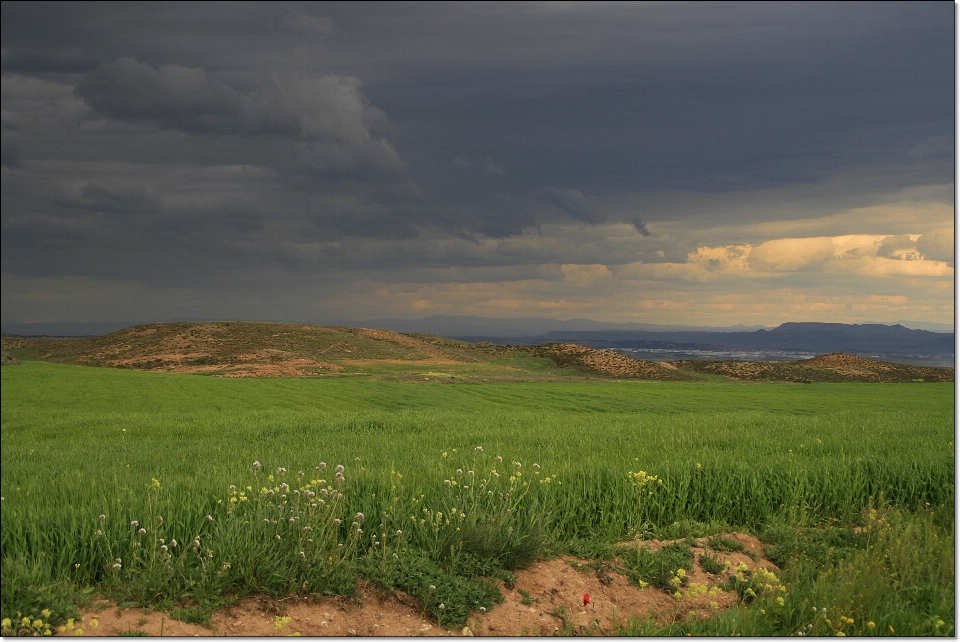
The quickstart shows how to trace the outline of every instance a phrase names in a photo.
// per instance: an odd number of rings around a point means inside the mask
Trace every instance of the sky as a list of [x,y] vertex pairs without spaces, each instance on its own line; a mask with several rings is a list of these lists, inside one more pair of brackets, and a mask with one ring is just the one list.
[[953,325],[955,209],[955,7],[953,3],[498,3],[480,4],[328,3],[2,3],[2,321],[12,323],[233,319],[327,324],[382,317],[417,318],[440,314],[697,325],[776,325],[786,321],[859,322],[909,320]]

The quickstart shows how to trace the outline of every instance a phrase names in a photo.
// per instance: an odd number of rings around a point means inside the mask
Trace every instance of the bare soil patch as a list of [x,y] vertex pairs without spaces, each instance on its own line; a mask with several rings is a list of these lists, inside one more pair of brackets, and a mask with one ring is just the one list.
[[[363,581],[355,598],[331,597],[295,598],[279,601],[262,596],[249,596],[212,616],[209,628],[172,619],[169,614],[135,608],[121,610],[107,601],[84,613],[84,635],[102,636],[141,631],[150,635],[167,635],[181,636],[212,635],[247,636],[385,636],[492,635],[496,636],[574,634],[612,634],[631,617],[664,625],[690,617],[704,618],[737,604],[736,592],[719,590],[714,596],[707,595],[679,600],[654,586],[642,587],[616,572],[617,560],[590,566],[590,561],[567,556],[539,562],[515,573],[515,582],[499,584],[505,600],[486,612],[473,612],[465,627],[447,630],[426,616],[413,598],[400,591],[386,593]],[[688,577],[689,582],[716,588],[725,582],[740,562],[752,570],[761,567],[773,571],[776,567],[762,556],[762,544],[753,536],[735,533],[724,536],[744,544],[744,552],[709,552],[703,537],[690,547],[696,558],[707,552],[732,563],[728,571],[716,575],[704,572],[696,562]],[[672,541],[624,542],[623,547],[647,546],[656,551]],[[88,624],[94,617],[99,623],[95,629]],[[584,594],[589,595],[589,604],[584,604]],[[69,630],[57,635],[74,635]]]
[[431,358],[427,359],[412,360],[394,359],[342,359],[341,363],[346,365],[369,366],[385,364],[386,365],[406,365],[429,366],[434,366],[457,365],[463,363],[457,360],[440,358]]
[[558,343],[526,348],[533,356],[549,358],[559,365],[573,367],[584,372],[614,377],[656,380],[683,380],[691,378],[679,372],[677,368],[669,368],[657,362],[637,360],[611,350],[599,350],[574,344]]
[[388,330],[370,329],[362,328],[358,330],[362,336],[381,341],[387,341],[422,352],[430,356],[441,359],[448,359],[455,363],[459,363],[462,360],[457,358],[454,354],[435,345],[427,342]]
[[843,353],[834,353],[794,362],[707,361],[676,361],[672,363],[681,370],[718,374],[737,380],[752,380],[781,381],[801,383],[824,382],[864,382],[871,383],[946,382],[954,380],[954,369],[925,367],[877,361]]

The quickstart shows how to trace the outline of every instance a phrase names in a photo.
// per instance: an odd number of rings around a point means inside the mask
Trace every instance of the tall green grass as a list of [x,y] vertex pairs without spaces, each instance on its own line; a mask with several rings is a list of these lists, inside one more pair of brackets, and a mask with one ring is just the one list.
[[[588,539],[609,542],[643,533],[676,536],[704,524],[760,530],[775,523],[799,527],[858,524],[881,496],[888,506],[909,512],[932,505],[941,528],[952,525],[954,493],[953,384],[772,384],[616,382],[459,385],[419,385],[350,380],[234,380],[27,363],[2,370],[2,548],[5,588],[24,567],[57,581],[111,590],[136,603],[191,600],[208,605],[245,592],[349,592],[359,568],[396,583],[413,573],[423,581],[410,587],[443,623],[459,618],[435,591],[450,590],[481,604],[493,598],[472,578],[522,566],[544,551],[562,551]],[[321,488],[343,494],[318,511],[293,491],[318,493]],[[662,482],[641,489],[628,474],[643,470]],[[336,486],[331,470],[344,465],[344,484]]]

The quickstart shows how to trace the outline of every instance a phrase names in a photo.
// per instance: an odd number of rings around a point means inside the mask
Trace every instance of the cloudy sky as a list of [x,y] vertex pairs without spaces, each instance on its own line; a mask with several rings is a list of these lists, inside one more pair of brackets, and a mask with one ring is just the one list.
[[2,318],[5,323],[235,319],[335,323],[343,320],[445,314],[708,325],[917,320],[952,324],[954,311],[954,3],[536,3],[530,4],[146,3],[2,3]]

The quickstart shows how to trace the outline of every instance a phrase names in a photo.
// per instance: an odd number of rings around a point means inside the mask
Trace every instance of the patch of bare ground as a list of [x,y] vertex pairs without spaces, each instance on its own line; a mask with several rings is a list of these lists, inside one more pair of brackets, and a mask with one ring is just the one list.
[[843,353],[835,353],[800,361],[790,362],[710,361],[681,361],[673,362],[680,370],[717,374],[738,380],[760,380],[804,383],[821,382],[865,382],[869,383],[946,382],[954,380],[954,368],[924,367],[877,361]]
[[586,372],[616,377],[655,380],[680,380],[689,378],[674,368],[669,368],[657,362],[637,360],[611,350],[599,350],[574,344],[558,343],[528,348],[529,352],[535,356],[548,358],[561,366],[570,366]]
[[409,348],[419,351],[435,358],[451,360],[455,362],[463,361],[453,353],[428,342],[387,330],[360,328],[359,332],[362,336],[381,341],[388,341]]
[[848,368],[852,367],[870,370],[874,369],[885,370],[889,370],[892,364],[870,360],[865,358],[843,353],[834,353],[819,356],[802,362],[807,366],[819,368]]
[[40,357],[82,365],[233,377],[307,377],[341,372],[345,366],[339,362],[351,361],[346,365],[392,363],[428,363],[432,365],[449,365],[478,360],[469,355],[470,345],[434,337],[432,342],[417,336],[409,336],[386,330],[273,323],[218,322],[214,323],[173,323],[136,326],[102,336],[72,339],[4,339],[4,349],[26,350]]
[[939,368],[925,367],[878,361],[841,353],[834,353],[816,357],[812,359],[798,362],[801,366],[828,371],[854,379],[866,381],[916,381],[945,382],[954,380],[954,370],[950,368]]
[[298,377],[315,376],[324,372],[335,373],[343,369],[342,365],[301,357],[281,350],[262,350],[253,354],[237,356],[224,363],[217,363],[216,358],[204,353],[163,353],[150,355],[148,359],[143,358],[108,360],[105,365],[111,367],[159,371],[189,374],[207,374],[235,378],[282,377]]
[[[664,625],[690,617],[705,618],[738,602],[736,592],[723,590],[680,600],[652,586],[643,588],[617,572],[619,558],[604,564],[587,565],[590,561],[569,557],[538,562],[515,573],[515,581],[500,585],[505,601],[486,612],[472,612],[465,626],[447,630],[425,616],[415,599],[401,592],[385,593],[368,583],[360,582],[357,598],[323,597],[277,601],[263,596],[250,596],[212,615],[209,629],[170,618],[169,614],[134,608],[119,610],[107,601],[84,613],[84,635],[102,636],[141,631],[147,634],[176,636],[217,635],[258,637],[265,636],[386,636],[491,635],[496,636],[574,634],[613,634],[632,617]],[[705,537],[690,547],[696,559],[703,554],[714,554],[722,562],[730,561],[730,569],[720,574],[705,573],[695,561],[687,582],[712,588],[721,586],[742,562],[751,570],[762,567],[771,570],[777,568],[762,556],[762,544],[753,536],[733,533],[724,536],[739,541],[757,560],[743,552],[715,552],[707,550]],[[647,546],[656,551],[673,541],[624,542],[623,547]],[[92,617],[99,620],[96,629],[88,626]],[[584,594],[590,595],[589,604],[584,604]]]
[[780,363],[737,361],[718,361],[708,363],[702,366],[698,370],[722,375],[737,380],[781,380],[806,382],[810,380],[801,373],[785,373]]
[[399,359],[341,359],[341,363],[359,366],[386,365],[406,365],[429,366],[456,365],[463,363],[457,360],[438,358],[431,359],[422,359],[414,361]]

